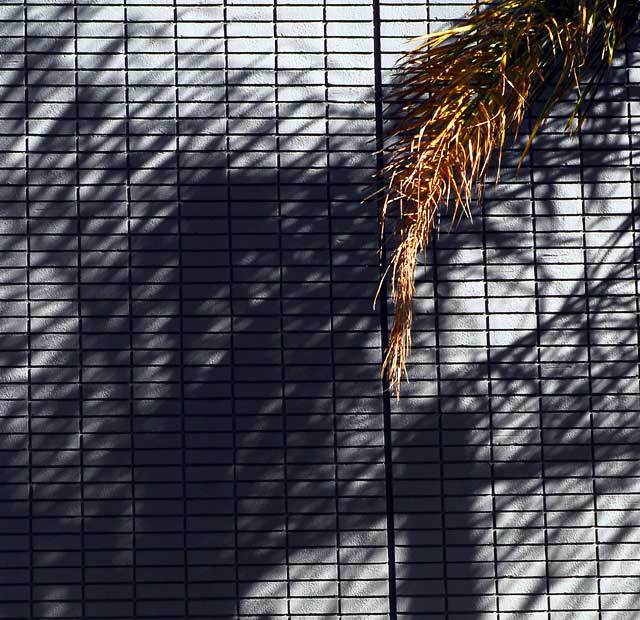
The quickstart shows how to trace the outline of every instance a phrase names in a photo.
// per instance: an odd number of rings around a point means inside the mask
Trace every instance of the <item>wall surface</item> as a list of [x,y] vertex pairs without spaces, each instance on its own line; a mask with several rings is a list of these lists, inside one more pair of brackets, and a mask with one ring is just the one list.
[[360,204],[370,187],[383,120],[378,98],[391,78],[390,70],[411,37],[462,15],[471,4],[412,0],[66,0],[7,0],[0,5],[0,366],[0,618],[89,618],[418,620],[627,619],[640,615],[640,412],[637,182],[638,41],[621,53],[581,138],[564,137],[561,121],[549,123],[518,177],[508,167],[475,219],[440,237],[420,270],[414,355],[402,401],[388,398],[377,374],[388,320],[385,308],[371,306],[378,281],[376,208]]

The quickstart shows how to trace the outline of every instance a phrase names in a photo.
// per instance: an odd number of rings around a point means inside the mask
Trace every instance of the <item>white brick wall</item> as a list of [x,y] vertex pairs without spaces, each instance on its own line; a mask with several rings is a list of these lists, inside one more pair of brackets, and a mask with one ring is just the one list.
[[560,136],[561,122],[550,124],[517,179],[508,169],[475,219],[437,239],[420,274],[411,380],[398,403],[383,395],[378,376],[384,316],[371,306],[378,280],[376,215],[372,205],[361,205],[376,167],[376,90],[390,83],[393,64],[411,37],[463,15],[469,3],[406,1],[229,0],[27,1],[1,5],[0,236],[2,483],[0,526],[0,608],[5,618],[347,618],[354,620],[461,618],[632,618],[638,606],[637,559],[638,305],[635,200],[636,41],[621,58],[580,141]]

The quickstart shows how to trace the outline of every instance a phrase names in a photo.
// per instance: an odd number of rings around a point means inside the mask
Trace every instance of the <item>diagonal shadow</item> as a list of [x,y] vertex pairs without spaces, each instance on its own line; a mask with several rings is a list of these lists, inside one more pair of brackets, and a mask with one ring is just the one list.
[[[371,173],[371,159],[362,164],[368,122],[353,118],[352,106],[327,99],[325,84],[306,101],[285,100],[287,82],[282,80],[277,112],[271,69],[220,67],[218,26],[207,10],[185,9],[186,25],[160,23],[176,13],[163,6],[150,16],[140,7],[104,6],[98,16],[72,4],[11,6],[2,17],[28,31],[3,52],[17,64],[2,100],[12,103],[5,142],[3,309],[2,453],[4,469],[0,600],[5,617],[115,618],[274,617],[290,614],[343,614],[387,617],[386,525],[380,389],[377,377],[380,345],[378,317],[369,300],[377,278],[375,217],[361,217],[359,199]],[[304,84],[304,72],[296,72],[290,85]],[[329,129],[325,121],[328,105],[333,116]],[[211,48],[202,48],[203,30]]]
[[[122,32],[123,7],[105,6],[104,21],[83,20],[81,6],[30,6],[26,61],[22,39],[4,39],[4,62],[13,64],[2,90],[7,114],[3,134],[3,242],[2,453],[4,467],[0,596],[4,617],[316,617],[388,617],[382,408],[377,376],[380,353],[379,321],[370,303],[377,276],[375,218],[362,215],[360,203],[373,160],[361,158],[372,127],[323,85],[305,101],[274,100],[273,69],[220,67],[220,31],[207,31],[209,49],[194,35],[217,21],[195,13],[178,42],[185,65],[176,66],[175,40],[161,24],[164,7],[150,20],[130,6],[128,32]],[[598,609],[635,609],[638,588],[625,563],[635,555],[635,442],[638,370],[635,217],[629,197],[625,150],[586,133],[573,163],[556,135],[540,140],[533,155],[535,219],[525,177],[489,196],[483,218],[441,239],[421,282],[413,382],[392,415],[399,616],[523,617],[527,613],[592,618]],[[629,139],[619,94],[613,91],[592,127]],[[2,16],[18,24],[24,19],[23,6],[9,6]],[[584,196],[566,195],[575,179],[583,181]],[[75,51],[64,37],[83,30]]]
[[524,174],[517,179],[505,173],[502,185],[490,191],[479,219],[439,238],[420,279],[418,346],[407,395],[393,411],[399,614],[478,618],[531,617],[594,618],[635,608],[640,591],[632,567],[635,554],[637,452],[633,441],[638,400],[638,347],[635,177],[631,162],[635,119],[627,117],[633,90],[624,82],[627,69],[621,62],[603,89],[595,114],[579,141],[559,136],[560,125],[552,122],[538,141]]

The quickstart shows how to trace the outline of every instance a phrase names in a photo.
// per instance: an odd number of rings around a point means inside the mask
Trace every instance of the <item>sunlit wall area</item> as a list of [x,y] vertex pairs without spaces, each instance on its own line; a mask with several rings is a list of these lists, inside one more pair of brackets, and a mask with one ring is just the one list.
[[475,217],[431,243],[419,269],[413,354],[401,401],[385,392],[378,369],[394,307],[374,302],[380,274],[376,204],[362,200],[374,190],[382,133],[397,111],[382,104],[397,58],[411,47],[406,39],[442,27],[471,8],[470,3],[381,0],[129,0],[24,0],[0,5],[0,265],[0,454],[4,460],[0,488],[0,615],[5,618],[340,619],[354,620],[631,618],[640,605],[636,448],[640,402],[636,214],[637,40],[620,54],[580,139],[564,136],[560,119],[547,125],[518,176],[514,170],[522,140],[506,155],[502,185],[490,188]]

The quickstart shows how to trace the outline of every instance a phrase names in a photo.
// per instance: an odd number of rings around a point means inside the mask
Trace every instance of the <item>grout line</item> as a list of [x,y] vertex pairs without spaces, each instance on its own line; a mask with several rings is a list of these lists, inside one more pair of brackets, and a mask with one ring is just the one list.
[[[398,620],[396,563],[395,516],[393,457],[391,414],[391,396],[388,381],[383,377],[381,381],[382,394],[384,451],[387,541],[388,584],[389,588],[389,620]],[[380,0],[372,0],[374,59],[375,124],[376,172],[380,173],[384,164],[384,158],[382,151],[384,144],[383,72],[382,68],[381,23]],[[389,330],[388,301],[388,288],[385,280],[383,280],[379,291],[381,351],[381,360],[383,359],[388,345]],[[384,244],[381,246],[379,276],[383,277],[386,261],[386,250]],[[376,182],[379,190],[383,185],[378,176]],[[381,239],[384,237],[384,224],[382,223]]]
[[436,380],[436,394],[438,422],[437,426],[438,432],[438,456],[437,460],[439,480],[439,530],[441,535],[442,567],[442,587],[443,611],[445,618],[449,618],[449,592],[448,549],[450,545],[447,541],[447,534],[448,530],[446,520],[444,453],[443,449],[444,439],[444,414],[442,408],[442,374],[440,354],[440,308],[438,264],[438,252],[435,243],[431,243],[431,252],[433,263],[433,293],[434,315],[434,349]]
[[287,403],[287,383],[285,359],[285,346],[284,295],[285,291],[284,280],[283,215],[282,208],[280,138],[280,117],[278,47],[279,42],[278,23],[279,25],[278,13],[279,3],[274,1],[272,12],[272,31],[274,50],[274,123],[275,153],[276,157],[275,170],[278,235],[277,251],[278,255],[278,318],[280,365],[280,395],[282,406],[282,443],[283,457],[284,543],[285,559],[287,619],[292,617],[291,595],[291,580],[289,502],[289,483],[288,434],[289,433]]
[[342,618],[343,610],[342,563],[341,544],[340,489],[339,440],[339,432],[337,407],[335,344],[335,305],[333,281],[334,268],[333,253],[334,249],[333,210],[333,198],[331,189],[332,177],[331,144],[331,135],[330,120],[331,112],[329,78],[329,62],[327,0],[323,0],[322,8],[323,14],[323,44],[324,104],[325,136],[324,145],[326,158],[325,163],[326,167],[328,243],[328,274],[329,280],[328,287],[330,323],[330,361],[331,369],[332,433],[334,493],[335,524],[336,534],[336,556],[337,606],[335,613]]
[[225,154],[225,193],[227,226],[226,230],[228,259],[229,269],[227,282],[229,294],[229,369],[231,430],[233,514],[233,549],[235,612],[236,616],[241,616],[240,595],[239,544],[239,526],[238,511],[239,507],[238,492],[238,456],[237,433],[235,370],[236,365],[235,356],[234,302],[235,288],[234,266],[233,221],[230,162],[231,163],[229,128],[230,128],[230,100],[228,28],[229,19],[228,12],[228,0],[222,0],[222,28],[224,64],[223,68],[225,124],[224,144]]
[[179,369],[180,403],[181,463],[182,517],[183,577],[183,613],[185,620],[190,619],[189,598],[189,566],[188,535],[187,466],[187,441],[185,400],[186,401],[185,387],[184,332],[184,285],[182,211],[182,180],[180,159],[181,151],[181,134],[179,68],[179,51],[178,38],[179,11],[177,0],[172,0],[174,36],[174,79],[175,101],[175,160],[177,213],[178,259],[178,275],[179,299],[178,303],[179,325]]
[[595,557],[597,606],[598,619],[602,620],[602,595],[600,549],[598,526],[598,511],[596,473],[596,460],[594,440],[595,432],[592,368],[593,364],[592,353],[592,334],[589,277],[589,264],[586,212],[586,199],[583,160],[583,138],[580,131],[577,136],[578,142],[577,146],[579,161],[580,202],[581,208],[580,217],[582,228],[581,240],[583,260],[583,280],[585,304],[584,316],[586,325],[586,342],[584,346],[586,351],[587,361],[588,408],[591,479],[591,488],[593,507],[593,537]]
[[126,177],[125,183],[126,205],[127,254],[128,318],[129,386],[129,430],[130,434],[131,500],[132,512],[131,521],[132,551],[132,612],[134,617],[138,618],[138,592],[137,583],[138,577],[137,568],[138,558],[137,549],[136,504],[137,500],[136,485],[136,454],[135,431],[135,404],[136,400],[135,389],[134,360],[134,325],[133,272],[132,255],[133,251],[131,223],[132,219],[131,164],[130,116],[129,86],[129,51],[128,0],[123,0],[123,50],[124,72],[125,106],[125,143]]
[[638,232],[637,213],[639,198],[636,193],[635,184],[640,180],[634,167],[634,128],[630,92],[631,85],[630,74],[631,65],[630,58],[629,42],[628,39],[625,43],[625,76],[627,125],[629,154],[629,172],[631,209],[633,274],[635,298],[635,324],[638,359],[636,370],[638,381],[638,393],[640,393],[640,277],[639,271],[640,257],[638,249]]
[[[489,443],[491,511],[493,557],[494,597],[496,608],[496,619],[500,620],[500,582],[497,525],[497,511],[495,487],[495,471],[494,424],[491,349],[491,332],[489,298],[489,279],[487,249],[487,206],[482,194],[480,199],[481,207],[482,251],[483,275],[484,283],[483,287],[486,342],[487,386],[487,402],[489,422]],[[477,15],[479,11],[479,2],[475,1],[475,11]]]
[[483,287],[486,348],[487,380],[487,409],[489,425],[490,495],[491,493],[493,560],[494,598],[496,609],[496,620],[500,620],[500,596],[499,589],[500,579],[498,567],[499,563],[497,527],[497,510],[495,486],[495,456],[494,435],[495,431],[494,424],[492,372],[491,350],[492,352],[489,294],[489,276],[487,250],[487,234],[486,201],[481,200],[479,205],[481,209],[482,255],[484,283]]
[[77,263],[77,298],[78,336],[77,349],[78,361],[78,402],[79,424],[79,463],[80,495],[80,545],[81,567],[80,571],[81,579],[81,616],[86,619],[86,570],[85,529],[86,525],[85,506],[86,501],[85,497],[84,454],[85,449],[84,432],[84,413],[83,332],[82,309],[82,224],[80,203],[81,199],[80,154],[80,98],[78,32],[78,0],[73,0],[74,32],[74,125],[75,133],[74,140],[75,162],[75,187],[74,194],[76,205]]
[[[546,616],[548,620],[552,620],[550,589],[550,563],[548,551],[549,545],[549,531],[546,492],[545,443],[544,424],[542,357],[541,328],[542,330],[540,303],[540,294],[538,266],[537,221],[535,188],[534,181],[534,155],[536,151],[535,147],[530,150],[527,160],[529,176],[532,234],[533,267],[534,275],[534,297],[536,324],[535,334],[536,338],[535,346],[536,352],[536,379],[538,420],[540,436],[540,464],[543,532],[544,540],[545,590]],[[529,133],[532,128],[531,117],[528,121]]]
[[[438,418],[437,428],[438,432],[438,464],[439,486],[439,528],[441,536],[442,565],[442,591],[443,611],[445,620],[450,620],[450,607],[449,603],[450,595],[449,587],[450,577],[448,568],[449,556],[448,550],[450,546],[448,542],[447,514],[445,496],[446,496],[444,458],[444,414],[442,404],[442,366],[440,353],[441,349],[440,337],[441,333],[440,326],[440,289],[438,250],[436,244],[432,242],[433,276],[434,334],[434,348],[436,379],[436,397],[437,405],[436,410]],[[430,22],[427,30],[430,32]]]
[[26,327],[27,343],[27,389],[26,396],[27,418],[28,482],[28,504],[29,574],[29,618],[33,620],[35,616],[34,583],[35,570],[33,522],[34,518],[33,509],[34,495],[33,472],[33,438],[32,429],[33,419],[32,396],[32,364],[31,313],[31,265],[30,178],[30,142],[29,137],[30,133],[30,110],[28,32],[28,0],[23,0],[23,16],[24,20],[23,41],[24,73],[24,102],[25,108],[24,121],[25,143],[25,180],[26,240],[26,305],[27,323]]

